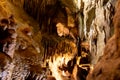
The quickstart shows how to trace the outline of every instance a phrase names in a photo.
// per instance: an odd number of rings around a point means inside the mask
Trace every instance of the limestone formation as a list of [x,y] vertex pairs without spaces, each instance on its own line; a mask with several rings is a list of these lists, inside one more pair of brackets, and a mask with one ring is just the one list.
[[[108,70],[103,68],[97,69],[97,64],[94,70],[94,66],[97,62],[100,66],[101,61],[105,66],[109,65],[109,63],[103,63],[107,60],[102,59],[105,57],[111,64],[114,63],[114,60],[110,60],[114,54],[113,54],[117,49],[116,42],[119,43],[119,37],[115,35],[109,40],[109,38],[113,35],[114,31],[112,22],[115,11],[115,4],[117,0],[0,0],[0,57],[0,79],[5,80],[62,80],[85,80],[88,73],[92,74],[92,70],[93,68],[93,77],[89,77],[92,79],[95,76],[100,74]],[[117,27],[119,19],[119,14],[115,14],[117,18],[114,18],[114,24]],[[115,34],[119,34],[119,28],[115,30]],[[108,69],[109,71],[113,67],[109,66]],[[119,61],[115,64],[118,65]],[[101,79],[104,80],[105,76]],[[13,16],[10,17],[11,13]],[[17,28],[15,27],[17,23]],[[105,46],[105,51],[103,50]],[[115,66],[113,68],[117,69]],[[118,37],[118,40],[115,38]],[[106,74],[107,77],[109,74]],[[115,76],[113,75],[110,74],[111,76]],[[100,78],[95,78],[98,79]]]
[[111,38],[107,43],[104,50],[104,54],[99,61],[95,66],[92,72],[90,73],[89,74],[87,78],[87,80],[118,80],[120,79],[119,66],[120,66],[119,63],[120,65],[119,58],[120,60],[119,52],[120,54],[119,50],[120,46],[119,45],[119,36],[120,38],[119,34],[120,30],[119,32],[120,22],[119,23],[120,17],[119,13],[120,9],[120,0],[118,0],[117,5],[116,3],[116,8],[114,17],[113,21],[114,23],[115,33],[114,31],[114,36],[112,37]]

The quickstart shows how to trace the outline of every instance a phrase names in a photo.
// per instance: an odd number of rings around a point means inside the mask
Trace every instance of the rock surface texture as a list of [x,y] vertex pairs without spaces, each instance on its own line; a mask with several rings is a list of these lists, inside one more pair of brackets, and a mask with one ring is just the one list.
[[[115,3],[117,0],[78,0],[68,1],[70,0],[63,1],[65,0],[48,0],[50,1],[44,0],[39,0],[41,1],[35,0],[30,0],[32,1],[26,0],[17,0],[19,1],[13,0],[9,0],[16,5],[21,7],[29,14],[41,24],[39,26],[42,32],[54,33],[56,33],[56,27],[58,23],[61,23],[65,28],[64,27],[65,33],[64,31],[59,34],[61,32],[59,31],[58,35],[62,36],[62,34],[65,35],[69,35],[73,37],[74,39],[79,36],[82,42],[83,40],[87,41],[90,46],[89,51],[90,49],[91,61],[91,62],[93,65],[98,61],[99,57],[103,55],[103,50],[105,46],[106,43],[113,33],[113,26],[112,19],[113,19]],[[77,20],[77,24],[76,22]],[[77,32],[77,36],[76,34]],[[66,29],[67,28],[69,29]]]
[[120,54],[119,49],[120,51],[119,47],[120,49],[119,43],[120,45],[119,41],[120,43],[120,38],[119,34],[120,30],[119,31],[120,25],[120,21],[119,23],[120,17],[120,13],[119,15],[120,7],[120,0],[118,0],[118,2],[116,4],[114,19],[113,18],[114,26],[115,30],[114,35],[107,43],[105,47],[104,54],[99,61],[95,66],[93,71],[90,73],[89,74],[87,78],[87,80],[120,80],[120,75],[119,71],[120,63],[119,58],[120,60]]
[[[116,8],[116,12],[115,14],[116,18],[114,18],[115,33],[113,37],[109,41],[109,39],[113,34],[114,30],[113,29],[113,25],[112,21],[115,10],[115,4],[117,0],[0,0],[0,80],[85,80],[89,72],[88,80],[100,75],[103,71],[107,72],[107,69],[103,67],[106,66],[110,63],[113,63],[118,59],[118,53],[119,51],[117,43],[119,43],[119,36],[118,38],[119,31],[118,24],[119,18],[117,12],[120,10]],[[102,63],[102,67],[98,68],[98,72],[96,67]],[[107,66],[108,70],[113,70],[111,66]],[[119,61],[117,61],[115,66],[119,65]],[[109,63],[105,63],[103,62],[108,60]],[[115,76],[114,74],[112,75],[110,73],[107,75]],[[94,69],[93,67],[97,63]],[[94,71],[92,73],[92,67]],[[114,66],[113,68],[118,69]],[[101,60],[98,62],[99,58]],[[98,77],[94,79],[99,79]],[[112,53],[116,52],[116,54]],[[104,80],[103,78],[100,80]],[[105,47],[105,52],[104,50]],[[92,75],[94,76],[89,76]],[[95,74],[94,73],[95,70]]]

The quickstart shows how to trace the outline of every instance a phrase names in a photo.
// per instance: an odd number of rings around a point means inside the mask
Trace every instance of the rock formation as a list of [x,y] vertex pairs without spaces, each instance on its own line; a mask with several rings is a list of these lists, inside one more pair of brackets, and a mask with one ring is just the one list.
[[13,58],[16,44],[16,40],[17,34],[16,32],[17,26],[13,18],[13,16],[9,17],[8,19],[6,18],[1,19],[0,24],[0,34],[2,34],[0,37],[0,46],[1,50],[0,51],[6,54],[12,58]]
[[111,38],[107,43],[105,47],[104,54],[99,61],[95,66],[93,71],[90,73],[89,74],[87,78],[87,80],[118,80],[120,79],[119,66],[120,66],[119,63],[120,65],[119,58],[120,60],[119,52],[120,54],[119,50],[120,46],[119,45],[119,36],[120,38],[119,34],[120,30],[119,32],[120,22],[119,23],[120,17],[119,13],[120,9],[120,0],[118,0],[116,6],[114,18],[113,20],[114,24],[115,32],[113,37],[111,37]]
[[0,40],[0,48],[1,56],[0,60],[1,64],[1,74],[0,72],[1,78],[2,80],[6,80],[10,79],[11,75],[12,77],[12,73],[11,69],[12,71],[14,66],[12,60],[14,56],[15,47],[16,45],[16,41],[17,33],[16,32],[17,26],[14,20],[13,16],[12,16],[8,18],[4,18],[0,20],[0,35],[1,33]]
[[[112,45],[114,49],[111,50],[111,45],[116,43],[111,40],[116,40],[116,34],[112,39],[108,40],[113,34],[113,25],[112,21],[114,13],[115,3],[118,0],[61,0],[0,0],[0,30],[1,28],[0,35],[0,66],[1,70],[0,75],[0,79],[5,80],[62,80],[86,80],[86,77],[90,71],[91,74],[93,66],[98,62],[99,58],[102,60],[103,56],[105,55],[111,57],[113,52],[116,51],[116,45]],[[3,33],[9,37],[2,36]],[[106,45],[106,42],[110,43],[110,47],[109,44]],[[108,55],[109,50],[111,54]],[[104,52],[104,46],[106,50]],[[117,19],[113,21],[118,21]],[[17,28],[12,28],[17,26]],[[13,24],[15,21],[15,25]],[[118,35],[117,31],[115,31]],[[105,45],[109,47],[105,47]],[[105,54],[103,55],[103,51]],[[7,72],[8,70],[8,74],[6,74]],[[100,71],[101,74],[101,68]],[[116,23],[118,22],[113,22]]]
[[[50,34],[56,34],[56,26],[59,22],[60,23],[66,28],[67,28],[66,34],[70,33],[69,34],[69,36],[70,36],[75,40],[73,41],[77,41],[78,36],[79,37],[81,41],[86,41],[88,42],[90,46],[90,49],[91,61],[92,59],[91,64],[95,65],[94,64],[98,61],[99,57],[103,55],[103,50],[107,41],[111,36],[113,33],[112,20],[114,12],[114,7],[116,0],[95,0],[91,1],[87,0],[80,0],[74,1],[76,0],[71,1],[67,0],[66,1],[62,0],[48,0],[50,1],[44,0],[39,0],[41,1],[35,0],[30,0],[32,1],[24,0],[19,0],[18,2],[15,0],[10,0],[11,2],[20,7],[24,8],[25,11],[40,23],[39,26],[41,31],[44,33],[48,32]],[[22,5],[18,4],[21,3]],[[76,34],[77,32],[77,36]],[[102,44],[99,44],[100,43]]]

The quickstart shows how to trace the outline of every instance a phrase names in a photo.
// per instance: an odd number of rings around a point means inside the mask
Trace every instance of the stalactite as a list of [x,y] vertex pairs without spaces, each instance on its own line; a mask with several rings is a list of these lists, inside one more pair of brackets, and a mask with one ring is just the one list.
[[[38,43],[34,41],[34,37],[32,37],[36,34],[31,35],[27,35],[26,31],[19,34],[23,34],[18,36],[18,41],[19,45],[17,49],[20,57],[25,57],[23,58],[25,59],[21,58],[21,59],[26,62],[19,61],[20,65],[17,69],[15,65],[15,70],[14,73],[17,73],[16,71],[20,68],[20,73],[19,71],[18,74],[13,74],[14,79],[22,79],[24,80],[25,78],[30,79],[37,79],[44,75],[38,72],[36,74],[37,69],[39,70],[42,71],[41,68],[41,65],[35,63],[41,63],[45,60],[45,67],[47,63],[51,64],[49,66],[51,69],[54,76],[56,76],[55,74],[55,70],[56,70],[62,79],[67,79],[71,78],[71,79],[75,78],[75,80],[80,79],[84,80],[87,75],[89,71],[90,65],[87,63],[91,63],[92,65],[96,64],[99,59],[100,56],[102,56],[104,46],[107,41],[111,35],[110,35],[112,15],[114,14],[111,12],[114,7],[112,1],[114,2],[115,0],[71,0],[73,1],[67,0],[9,0],[17,6],[21,7],[31,16],[36,20],[38,21],[40,31],[42,31],[42,39],[40,43],[43,48],[43,52],[38,48],[40,47]],[[73,48],[71,50],[70,46],[71,47],[75,45],[76,46],[74,55],[71,56],[76,59],[75,64],[76,64],[77,61],[77,65],[75,65],[74,64],[73,72],[69,72],[68,69],[68,65],[72,66],[73,59],[70,59],[65,56],[71,55]],[[61,33],[63,33],[63,35],[59,36],[59,33],[57,36],[57,32],[60,32],[58,29],[58,27],[63,29]],[[36,56],[36,55],[40,57],[42,61],[42,62],[37,58],[30,57],[32,56]],[[62,67],[63,68],[58,69],[58,64],[59,62]],[[82,76],[75,76],[79,74]],[[59,22],[62,26],[60,25],[58,26]],[[78,39],[78,37],[80,39],[80,43]],[[77,54],[77,57],[73,56]],[[15,63],[16,65],[18,64],[16,61]],[[73,45],[71,46],[71,44],[75,44]],[[61,71],[59,74],[59,70]],[[35,67],[36,69],[32,68]],[[58,80],[60,79],[55,78]],[[19,53],[20,50],[21,53]],[[87,49],[86,47],[87,44]],[[25,75],[20,75],[23,74]],[[15,77],[18,76],[20,77]],[[39,69],[37,67],[39,67]]]

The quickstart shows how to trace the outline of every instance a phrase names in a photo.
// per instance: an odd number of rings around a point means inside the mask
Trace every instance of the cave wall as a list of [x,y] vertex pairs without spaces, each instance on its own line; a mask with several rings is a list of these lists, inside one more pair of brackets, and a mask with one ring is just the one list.
[[[32,1],[26,0],[17,0],[19,1],[13,0],[9,0],[13,3],[18,6],[23,7],[25,11],[36,19],[38,20],[41,31],[50,32],[50,31],[54,33],[56,29],[55,28],[57,27],[55,27],[58,22],[61,22],[60,18],[63,17],[65,18],[62,18],[63,22],[61,23],[67,23],[68,26],[70,22],[69,21],[73,19],[73,20],[77,19],[77,24],[73,23],[74,24],[77,26],[78,33],[77,33],[81,40],[82,41],[87,41],[90,47],[89,49],[91,57],[91,63],[94,64],[98,61],[100,55],[101,57],[103,53],[103,50],[107,41],[111,36],[113,33],[113,25],[112,21],[114,13],[114,7],[116,0],[91,0],[93,1],[85,0],[80,0],[74,1],[76,0],[71,1],[67,0],[66,1],[62,0],[48,0],[50,1],[42,0],[30,0]],[[59,15],[60,10],[62,12],[62,16],[60,13]],[[57,17],[58,21],[54,20]],[[69,19],[69,16],[70,18],[72,14],[72,16],[72,18]],[[68,11],[65,9],[68,8]],[[54,16],[54,15],[58,15],[58,16]],[[73,16],[77,16],[75,17],[73,17]],[[73,34],[74,36],[76,35],[74,34]],[[58,13],[56,13],[57,11]]]
[[[27,15],[23,9],[19,8],[16,6],[12,4],[7,0],[1,0],[0,3],[0,23],[0,59],[0,80],[22,80],[29,79],[27,80],[33,79],[33,80],[42,78],[43,75],[44,77],[44,73],[41,77],[42,72],[40,71],[44,71],[41,67],[41,59],[42,49],[41,51],[40,49],[40,44],[38,44],[41,37],[40,32],[34,32],[34,30],[37,31],[38,31],[37,28],[38,23],[31,18],[31,17]],[[39,38],[38,42],[37,39],[37,38]],[[35,28],[33,29],[33,27],[37,27]],[[40,50],[41,52],[41,54],[40,55]],[[39,33],[39,35],[36,34]]]
[[[46,32],[53,34],[57,30],[59,36],[62,38],[59,34],[60,31],[56,29],[57,23],[61,22],[63,25],[60,26],[60,28],[63,27],[64,29],[63,33],[62,31],[61,33],[66,35],[68,31],[71,29],[75,30],[75,28],[71,28],[71,27],[76,27],[77,33],[77,37],[79,36],[81,42],[81,46],[85,42],[88,47],[89,45],[87,54],[89,54],[90,58],[90,64],[95,65],[99,59],[103,54],[105,45],[108,40],[113,34],[114,30],[113,29],[113,25],[112,21],[114,13],[115,3],[117,0],[77,0],[75,3],[75,0],[71,1],[67,0],[48,0],[50,1],[44,0],[30,0],[32,1],[24,0],[18,0],[20,1],[22,5],[16,3],[18,2],[14,0],[9,0],[14,4],[24,8],[25,11],[35,19],[39,22],[40,26],[39,24],[40,29],[43,33]],[[46,39],[48,40],[43,40],[46,44],[47,46],[44,47],[48,47],[52,46],[53,47],[52,43],[50,39]],[[81,56],[83,55],[81,55],[84,50],[83,51],[82,47],[79,47],[78,50],[80,50],[79,55]],[[47,48],[45,48],[45,54],[46,54],[50,52],[53,53]],[[75,32],[70,31],[72,32],[76,39],[76,34],[73,33]],[[54,62],[51,64],[55,64],[57,62]],[[72,23],[72,26],[70,24],[68,23]],[[50,41],[49,43],[46,41]],[[74,22],[77,21],[77,23]],[[55,54],[54,51],[53,54]],[[64,37],[67,38],[66,36]],[[61,62],[62,64],[62,59]],[[80,45],[79,43],[78,45]],[[60,73],[59,75],[61,75]],[[76,26],[73,26],[74,25]]]
[[119,13],[120,9],[120,0],[118,0],[115,6],[115,14],[113,19],[114,29],[114,34],[108,41],[105,47],[104,54],[99,61],[95,66],[93,70],[92,72],[91,70],[91,74],[90,72],[87,78],[87,80],[119,80],[120,78],[119,67],[120,67],[119,63],[120,64],[119,60],[120,58],[120,51],[119,53],[120,49],[119,42],[120,38],[119,34],[120,30],[119,32],[120,25],[120,21],[119,23],[120,17]]
[[[49,63],[47,67],[49,66],[52,71],[51,71],[53,76],[57,79],[58,75],[59,76],[59,80],[66,79],[64,80],[69,80],[70,78],[74,80],[78,80],[80,79],[85,80],[86,77],[88,73],[90,67],[89,63],[93,65],[97,63],[99,57],[103,55],[103,50],[105,46],[106,43],[113,33],[113,28],[112,19],[113,19],[115,3],[118,0],[76,0],[71,1],[69,0],[17,0],[10,0],[8,1],[12,2],[12,6],[14,3],[14,7],[21,7],[16,9],[10,6],[10,11],[5,10],[7,6],[0,6],[3,10],[0,14],[5,15],[2,13],[8,14],[12,14],[14,15],[17,22],[18,26],[23,26],[18,29],[17,33],[19,34],[17,39],[17,43],[19,43],[18,48],[17,50],[10,68],[11,72],[10,76],[8,75],[9,79],[12,78],[18,80],[16,79],[20,79],[24,80],[26,76],[28,80],[30,79],[34,79],[41,78],[42,74],[41,72],[42,70],[44,74],[44,69],[40,68]],[[21,8],[25,10],[29,15],[35,19],[34,21],[30,18],[26,18],[24,14],[21,9]],[[32,33],[33,30],[36,34],[28,35]],[[4,3],[5,5],[5,2],[1,0],[1,4]],[[40,24],[34,24],[34,22],[38,22]],[[17,14],[16,16],[17,9],[18,10],[20,10]],[[80,43],[78,38],[78,37],[80,38]],[[42,63],[44,64],[42,66],[41,63]],[[45,59],[45,63],[43,63]],[[37,38],[37,40],[34,39]],[[11,12],[9,13],[6,12]],[[13,64],[14,61],[14,66]],[[18,67],[16,66],[19,65]],[[21,74],[26,74],[24,75]],[[77,75],[82,75],[80,76]],[[15,76],[20,76],[18,77]]]

